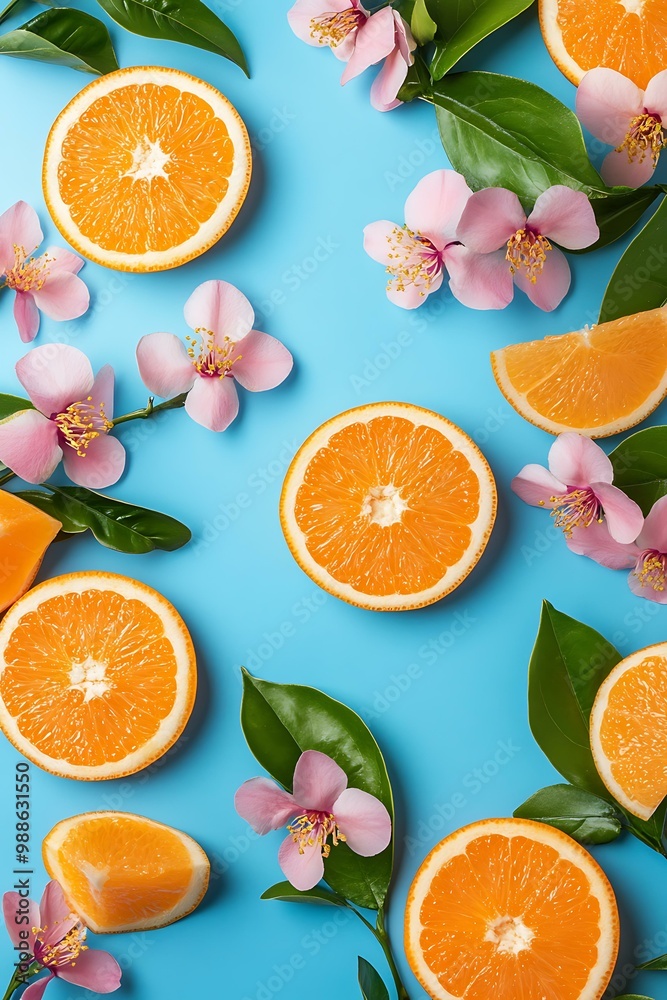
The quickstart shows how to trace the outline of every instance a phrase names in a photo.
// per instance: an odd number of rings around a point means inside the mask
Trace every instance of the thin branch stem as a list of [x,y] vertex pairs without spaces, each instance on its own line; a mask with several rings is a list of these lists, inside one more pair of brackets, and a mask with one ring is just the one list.
[[348,903],[347,907],[353,912],[370,931],[379,943],[385,955],[396,989],[398,1000],[410,1000],[407,990],[401,979],[400,973],[396,964],[388,935],[385,927],[384,916],[384,908],[380,908],[377,917],[377,923],[375,927],[353,906]]
[[182,393],[157,405],[154,404],[154,397],[149,397],[146,407],[135,410],[120,416],[113,419],[112,424],[114,427],[129,421],[137,419],[146,419],[160,412],[172,409],[179,408],[184,406],[187,394]]

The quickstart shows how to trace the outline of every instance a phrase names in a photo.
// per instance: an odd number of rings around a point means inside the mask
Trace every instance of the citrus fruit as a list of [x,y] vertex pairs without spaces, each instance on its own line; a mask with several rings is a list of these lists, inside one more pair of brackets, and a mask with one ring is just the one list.
[[320,426],[299,449],[288,470],[281,495],[281,521],[286,540],[297,563],[320,587],[349,603],[373,610],[406,610],[435,602],[458,586],[476,565],[489,539],[496,512],[496,488],[488,463],[473,441],[451,422],[434,412],[406,403],[387,402],[363,405],[340,414]]
[[80,572],[57,577],[33,588],[13,606],[0,624],[0,727],[17,749],[37,765],[57,775],[87,780],[106,779],[134,773],[161,756],[179,737],[193,708],[196,686],[195,654],[190,636],[180,616],[167,600],[148,586],[123,576],[100,572]]
[[623,431],[639,423],[654,411],[667,394],[667,309],[658,308],[561,335],[509,346],[491,354],[493,373],[499,388],[512,406],[528,421],[553,434],[571,430],[590,437],[606,437]]
[[640,88],[645,88],[653,75],[665,68],[664,52],[667,45],[667,11],[663,0],[540,0],[540,21],[546,46],[554,62],[570,81],[578,85],[585,72],[601,65],[616,70],[635,82]]
[[192,912],[202,900],[208,885],[210,869],[208,858],[197,842],[179,830],[132,813],[106,811],[85,813],[60,821],[46,836],[43,843],[43,860],[49,875],[60,883],[69,903],[85,924],[96,933],[113,933],[152,929],[170,924]]
[[599,689],[591,716],[591,745],[597,769],[607,788],[618,802],[634,815],[645,820],[650,818],[667,795],[667,643],[661,643],[635,652],[620,662],[611,672]]
[[429,854],[415,877],[408,896],[405,924],[405,943],[408,960],[421,985],[434,1000],[520,1000],[600,1000],[611,978],[619,947],[619,919],[613,891],[605,875],[588,853],[567,835],[544,824],[518,819],[491,819],[470,825],[447,837]]
[[0,490],[0,614],[27,591],[34,579],[48,547],[61,529],[60,523],[31,504],[5,490]]
[[47,139],[43,170],[43,186],[47,206],[62,235],[84,256],[105,266],[124,271],[153,271],[176,267],[209,249],[231,225],[245,199],[251,175],[251,152],[247,130],[236,109],[212,86],[179,70],[154,67],[130,67],[99,77],[77,94],[56,119]]

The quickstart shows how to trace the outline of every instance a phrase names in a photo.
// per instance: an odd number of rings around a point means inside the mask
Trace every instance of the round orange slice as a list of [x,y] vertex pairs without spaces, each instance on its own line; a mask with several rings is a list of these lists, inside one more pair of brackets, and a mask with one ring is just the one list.
[[63,237],[88,259],[117,270],[142,272],[169,269],[196,257],[216,243],[233,222],[247,194],[251,172],[251,149],[246,127],[234,106],[212,86],[179,70],[155,67],[130,67],[99,77],[77,94],[56,119],[47,140],[43,170],[44,197],[50,212]]
[[62,524],[33,505],[5,490],[0,490],[0,614],[28,590],[38,571],[47,548],[60,531]]
[[496,487],[488,463],[476,445],[462,430],[435,412],[406,403],[386,402],[360,406],[338,415],[319,427],[298,450],[287,472],[281,496],[281,521],[286,540],[297,563],[319,586],[348,603],[379,611],[412,609],[435,602],[456,588],[477,564],[490,536],[496,513]]
[[591,716],[591,745],[597,769],[604,783],[615,799],[631,813],[644,820],[649,819],[667,796],[667,643],[661,643],[635,652],[617,664],[600,687]]
[[667,46],[667,11],[663,0],[540,0],[540,21],[546,46],[553,60],[569,80],[578,85],[584,73],[593,68],[603,66],[619,71],[644,89],[653,75],[665,68],[664,52]]
[[415,877],[408,896],[405,924],[405,943],[408,960],[421,985],[434,1000],[600,1000],[611,978],[619,947],[619,918],[613,891],[601,868],[581,846],[558,830],[529,820],[491,819],[470,825],[447,837],[429,854]]
[[633,427],[654,411],[667,394],[667,308],[658,308],[561,335],[509,346],[491,354],[494,377],[505,398],[526,420],[553,434],[571,430],[593,438],[610,436]]
[[179,738],[192,711],[196,688],[196,665],[192,641],[182,619],[167,600],[150,587],[126,577],[104,572],[80,572],[57,577],[33,588],[13,606],[0,624],[0,728],[17,749],[38,766],[60,776],[88,780],[107,779],[135,773],[161,756]]
[[210,869],[208,858],[198,843],[189,836],[164,824],[130,813],[109,811],[85,813],[60,821],[46,836],[43,843],[43,860],[49,875],[60,883],[68,901],[85,925],[98,934],[146,930],[165,926],[187,915],[196,908],[204,896],[208,885]]

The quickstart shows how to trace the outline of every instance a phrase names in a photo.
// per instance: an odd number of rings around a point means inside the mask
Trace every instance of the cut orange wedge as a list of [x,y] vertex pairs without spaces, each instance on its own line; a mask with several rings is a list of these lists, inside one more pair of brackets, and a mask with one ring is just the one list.
[[60,531],[61,523],[24,500],[5,490],[0,490],[0,614],[28,590],[36,575],[48,547]]
[[657,308],[566,334],[518,344],[493,352],[491,358],[494,376],[499,387],[510,404],[528,421],[553,434],[571,430],[590,437],[606,437],[626,430],[638,424],[654,411],[667,394],[667,308]]
[[100,572],[83,572],[57,577],[32,589],[13,606],[0,624],[0,727],[17,749],[35,764],[57,775],[87,780],[107,779],[134,773],[161,756],[180,737],[193,707],[196,687],[196,669],[193,645],[183,621],[170,603],[153,589],[126,577]]
[[43,860],[49,875],[60,883],[68,901],[85,925],[96,933],[114,933],[152,929],[170,924],[192,912],[202,900],[208,886],[210,866],[205,853],[196,841],[178,830],[135,814],[111,811],[86,813],[62,820],[47,835],[43,843]]
[[664,52],[667,47],[667,9],[663,0],[540,0],[540,20],[544,39],[549,52],[555,63],[568,79],[578,85],[586,71],[599,66],[618,70],[644,90],[653,75],[665,68]]
[[212,86],[179,70],[154,67],[130,67],[100,77],[83,89],[59,115],[47,139],[43,171],[43,185],[46,202],[54,221],[67,241],[86,257],[105,266],[124,271],[154,271],[175,267],[205,252],[224,234],[235,218],[247,194],[251,172],[251,152],[247,130],[235,107]]
[[591,745],[598,772],[613,797],[632,814],[644,820],[649,819],[667,796],[667,643],[661,643],[635,652],[617,664],[600,687],[591,716]]
[[287,472],[281,498],[281,520],[285,537],[297,563],[319,586],[349,603],[373,610],[407,610],[435,602],[457,587],[477,564],[490,536],[496,512],[496,487],[487,461],[472,440],[460,429],[439,414],[407,403],[368,404],[342,413],[319,427],[298,450]]
[[406,953],[413,971],[432,1000],[600,1000],[611,978],[619,947],[619,919],[613,891],[603,871],[583,848],[562,832],[537,822],[514,819],[490,819],[463,828],[438,844],[421,866],[408,893],[405,927]]

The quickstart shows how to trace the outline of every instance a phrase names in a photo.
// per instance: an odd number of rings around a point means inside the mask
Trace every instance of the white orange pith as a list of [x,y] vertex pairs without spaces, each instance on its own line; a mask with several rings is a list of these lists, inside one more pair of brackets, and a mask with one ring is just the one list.
[[618,664],[601,685],[591,716],[591,744],[597,769],[608,790],[630,813],[645,820],[650,818],[667,796],[667,643],[661,643],[635,652]]
[[495,519],[496,491],[492,474],[480,450],[466,434],[439,414],[406,403],[375,403],[348,410],[319,427],[298,451],[286,475],[281,498],[281,524],[295,561],[323,588],[343,600],[372,610],[404,610],[430,604],[458,586],[477,563],[487,543]]
[[43,860],[49,875],[60,883],[69,903],[85,924],[96,933],[113,933],[151,929],[172,923],[194,910],[205,894],[209,879],[210,865],[202,848],[190,836],[168,826],[131,813],[108,811],[81,814],[61,821],[48,833],[43,842]]
[[196,688],[196,663],[191,639],[179,614],[160,594],[143,584],[115,574],[86,572],[57,577],[34,588],[13,606],[0,624],[0,727],[17,749],[40,767],[59,775],[86,780],[113,778],[138,771],[162,755],[178,739],[192,711]]
[[130,67],[98,78],[81,91],[60,114],[48,136],[43,171],[43,185],[47,205],[62,235],[87,258],[118,270],[149,271],[174,267],[204,252],[227,231],[245,199],[251,175],[251,153],[247,129],[233,105],[211,85],[178,70],[155,67]]
[[408,897],[405,922],[405,947],[413,971],[432,1000],[600,1000],[609,983],[618,952],[619,936],[618,914],[613,891],[601,869],[583,848],[566,835],[546,825],[524,820],[491,818],[464,828],[442,841],[425,860],[413,882]]

